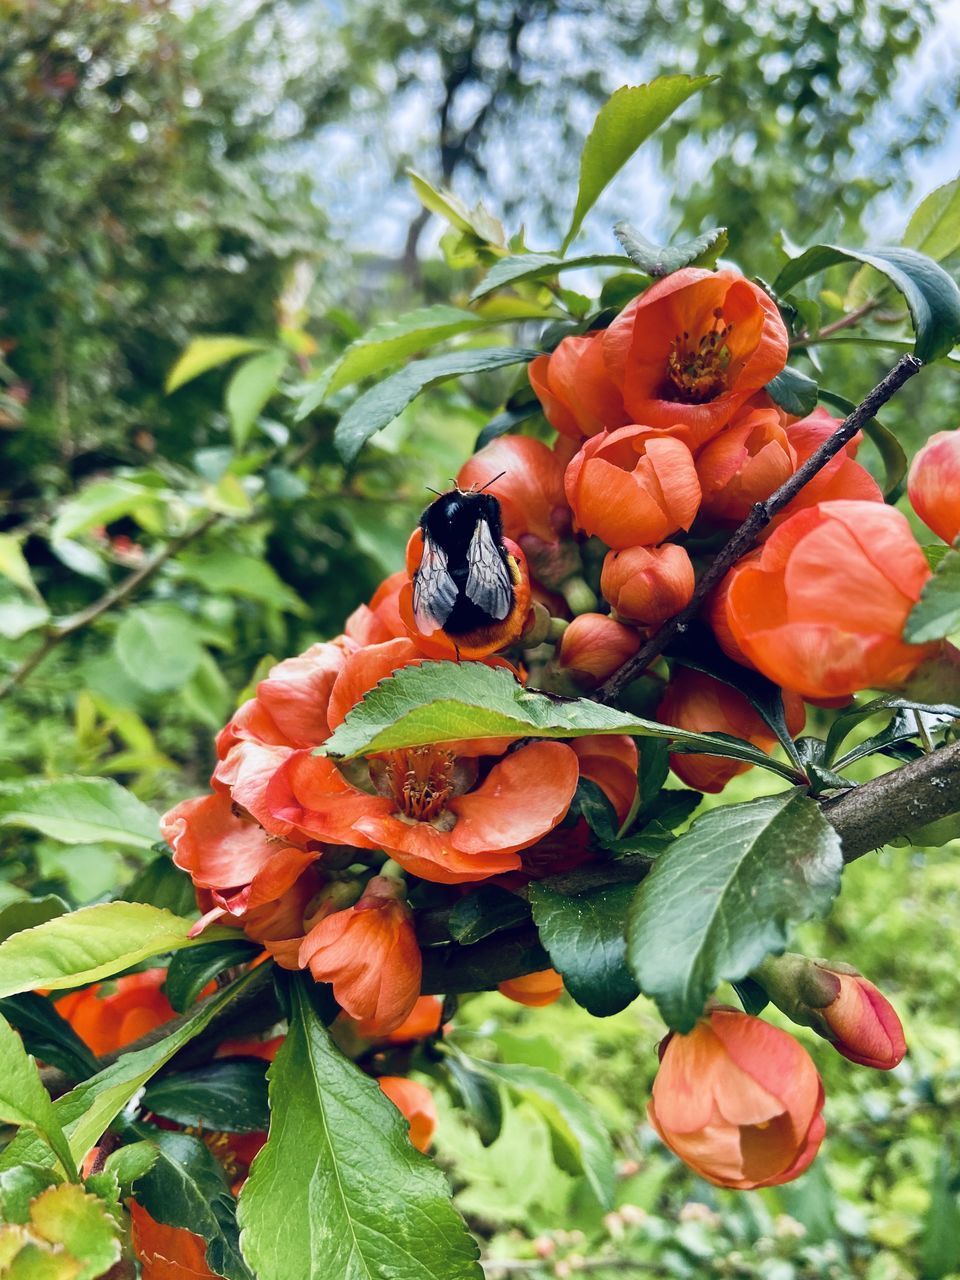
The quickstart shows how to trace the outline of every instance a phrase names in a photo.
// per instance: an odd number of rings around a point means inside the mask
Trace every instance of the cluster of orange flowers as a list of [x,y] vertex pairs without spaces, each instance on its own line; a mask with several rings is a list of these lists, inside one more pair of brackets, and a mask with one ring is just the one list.
[[[509,617],[468,642],[417,626],[412,583],[425,548],[419,528],[409,542],[407,570],[393,575],[348,619],[342,635],[277,664],[218,736],[212,792],[180,803],[163,820],[163,833],[199,892],[203,926],[214,920],[238,925],[282,966],[330,983],[338,1004],[372,1038],[394,1035],[420,1007],[422,964],[413,915],[423,881],[465,889],[490,878],[509,889],[593,857],[586,822],[567,818],[580,778],[597,783],[622,822],[637,797],[637,749],[632,739],[610,735],[568,742],[489,739],[396,750],[347,764],[314,753],[370,689],[397,669],[438,657],[500,665],[525,678],[499,651],[541,642],[543,613],[566,623],[553,666],[576,689],[589,691],[638,651],[646,635],[691,601],[696,571],[682,536],[698,518],[706,529],[732,527],[794,472],[837,425],[823,410],[797,422],[777,408],[763,389],[785,366],[789,341],[777,308],[763,291],[733,271],[678,270],[632,302],[606,330],[568,337],[530,366],[530,381],[559,437],[553,446],[519,435],[498,439],[473,456],[456,477],[461,490],[484,487],[499,500],[516,589]],[[929,652],[901,641],[902,627],[930,572],[905,518],[889,506],[856,455],[856,439],[834,458],[779,516],[762,546],[736,564],[709,605],[709,621],[725,653],[781,685],[791,731],[804,724],[803,699],[835,705],[860,689],[900,683]],[[746,1014],[712,1011],[692,1034],[667,1041],[650,1115],[666,1142],[706,1177],[739,1188],[782,1181],[806,1167],[822,1137],[822,1091],[809,1057],[789,1036]],[[706,675],[679,667],[666,684],[658,718],[685,730],[726,732],[772,751],[773,736],[743,695]],[[842,974],[819,1027],[852,1059],[890,1068],[903,1054],[896,1014],[864,979]],[[584,534],[607,546],[599,587],[611,612],[570,612]],[[678,777],[701,790],[719,791],[745,764],[687,754],[671,760]],[[563,990],[559,976],[550,970],[503,984],[504,993],[531,1005],[547,1003]],[[910,483],[917,511],[935,527],[949,503],[923,466]],[[929,447],[931,469],[944,471],[938,448],[958,467],[955,437]]]

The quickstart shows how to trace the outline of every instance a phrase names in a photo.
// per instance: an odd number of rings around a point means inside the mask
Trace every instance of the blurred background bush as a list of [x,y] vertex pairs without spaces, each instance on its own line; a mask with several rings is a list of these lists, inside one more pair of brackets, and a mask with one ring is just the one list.
[[[784,243],[897,239],[918,197],[955,175],[960,139],[960,10],[955,2],[634,0],[0,0],[0,672],[24,675],[0,702],[0,905],[28,893],[55,892],[77,905],[115,894],[150,854],[109,840],[69,846],[17,820],[12,794],[69,774],[112,776],[158,809],[207,784],[214,733],[263,665],[340,631],[345,615],[402,563],[404,543],[431,485],[445,485],[514,385],[501,373],[435,392],[377,438],[348,475],[331,448],[331,428],[351,389],[296,422],[291,394],[371,325],[430,302],[464,302],[476,274],[476,256],[419,205],[404,171],[409,166],[485,208],[536,249],[554,245],[570,205],[580,145],[598,106],[614,88],[673,70],[722,76],[669,124],[608,190],[582,238],[586,250],[614,252],[610,223],[625,216],[654,239],[728,225],[731,258],[759,277],[773,272]],[[809,950],[856,963],[897,1002],[912,1053],[890,1077],[850,1069],[822,1043],[814,1050],[829,1087],[827,1157],[794,1186],[737,1197],[696,1182],[657,1143],[642,1116],[661,1028],[646,1002],[599,1022],[567,1002],[523,1012],[492,995],[465,1004],[460,1022],[472,1034],[495,1041],[506,1059],[547,1066],[573,1081],[607,1118],[621,1150],[620,1211],[602,1221],[583,1186],[555,1163],[542,1118],[522,1105],[488,1150],[444,1107],[438,1147],[471,1225],[487,1243],[491,1276],[594,1275],[937,1278],[960,1273],[960,1040],[955,945],[960,879],[956,843],[941,850],[892,850],[852,866],[835,916],[803,939]],[[909,446],[960,421],[960,382],[940,367],[909,388],[884,416]],[[822,382],[855,399],[874,382],[887,357],[824,346]],[[233,347],[195,346],[170,395],[164,385],[180,354],[200,335],[230,335]],[[71,632],[27,672],[54,618]],[[765,785],[751,774],[731,785],[748,797]]]

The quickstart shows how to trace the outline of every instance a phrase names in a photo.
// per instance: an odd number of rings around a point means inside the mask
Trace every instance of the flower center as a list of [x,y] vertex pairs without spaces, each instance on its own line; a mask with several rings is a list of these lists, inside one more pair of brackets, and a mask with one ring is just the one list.
[[712,400],[726,389],[728,368],[732,355],[726,342],[734,326],[722,323],[722,312],[719,308],[714,311],[714,326],[700,337],[695,346],[691,344],[689,332],[685,331],[673,340],[667,359],[667,375],[673,399],[683,403],[698,404]]
[[396,750],[386,753],[379,760],[371,761],[371,775],[378,791],[394,800],[402,815],[414,821],[433,822],[442,816],[450,798],[464,793],[475,779],[475,769],[470,768],[471,762],[458,759],[454,752],[433,745]]

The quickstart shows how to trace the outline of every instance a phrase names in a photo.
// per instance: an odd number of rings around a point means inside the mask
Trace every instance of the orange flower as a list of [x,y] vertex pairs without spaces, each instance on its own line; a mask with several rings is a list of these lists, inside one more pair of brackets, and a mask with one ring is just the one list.
[[217,1280],[216,1275],[208,1267],[206,1261],[206,1244],[203,1239],[184,1228],[172,1227],[158,1222],[134,1200],[128,1200],[127,1204],[131,1217],[131,1239],[134,1252],[139,1262],[142,1280]]
[[625,735],[604,734],[572,740],[571,745],[578,758],[580,777],[593,782],[600,787],[613,807],[620,823],[625,820],[635,800],[638,786],[637,776],[639,759],[636,741]]
[[571,335],[562,340],[552,354],[539,356],[528,365],[529,380],[551,425],[564,436],[576,439],[623,425],[629,421],[621,396],[605,364],[602,331],[596,331],[581,335]]
[[[441,744],[391,751],[350,769],[368,768],[372,794],[351,782],[332,760],[305,751],[294,753],[272,778],[266,797],[273,817],[292,824],[303,836],[366,848],[382,848],[405,869],[425,879],[451,884],[480,879],[520,867],[519,851],[535,843],[563,819],[577,787],[577,759],[570,747],[558,742],[532,742],[504,757],[509,740],[491,739],[478,742]],[[366,691],[397,667],[422,660],[410,641],[393,641],[352,653],[331,692],[328,713],[333,728]],[[502,756],[482,775],[477,757]]]
[[891,1004],[873,984],[850,966],[820,962],[815,967],[827,986],[825,998],[834,993],[828,1003],[813,1009],[814,1027],[830,1041],[838,1052],[853,1062],[882,1070],[890,1070],[898,1065],[906,1053],[906,1044],[901,1022]]
[[[866,469],[854,459],[862,440],[862,433],[857,433],[801,490],[799,494],[775,517],[771,527],[775,528],[796,512],[825,501],[850,500],[883,503],[883,495],[877,483]],[[806,418],[787,427],[787,439],[796,456],[796,467],[801,466],[807,459],[840,425],[840,420],[833,417],[824,409],[819,408]]]
[[402,588],[408,582],[408,575],[403,569],[387,577],[377,589],[368,605],[360,605],[348,618],[344,629],[346,637],[359,645],[379,644],[389,640],[406,636],[406,628],[399,611],[399,599]]
[[175,1017],[176,1013],[160,989],[166,978],[166,969],[157,968],[121,977],[106,983],[96,983],[84,989],[70,993],[56,1002],[56,1009],[97,1057],[115,1052]]
[[[769,754],[777,743],[777,738],[743,694],[713,677],[692,669],[681,667],[675,670],[657,710],[657,719],[662,723],[693,732],[720,732],[744,739]],[[721,792],[731,778],[752,768],[749,764],[718,756],[675,753],[670,755],[670,764],[675,775],[692,788],[708,792]],[[803,702],[795,695],[784,692],[784,708],[788,727],[793,736],[802,731],[805,721]]]
[[521,546],[537,579],[549,587],[557,587],[580,568],[579,554],[571,539],[572,519],[564,491],[565,464],[558,454],[540,441],[527,437],[507,435],[493,442],[474,455],[458,472],[457,485],[462,489],[481,488],[497,497],[501,505],[504,533]]
[[694,592],[695,578],[693,566],[685,549],[677,544],[666,543],[658,547],[639,546],[620,551],[610,551],[605,558],[600,582],[601,592],[619,617],[653,629],[679,612],[688,604]]
[[916,455],[911,466],[908,479],[908,495],[915,512],[926,525],[946,543],[952,544],[960,534],[960,430],[940,432],[932,436]]
[[366,1039],[380,1039],[389,1044],[403,1044],[423,1039],[436,1034],[441,1026],[443,1002],[434,995],[420,996],[408,1017],[397,1027],[386,1035],[380,1036],[374,1025],[364,1019],[354,1023],[354,1029],[358,1035]]
[[675,430],[654,430],[645,426],[630,425],[588,440],[567,468],[565,479],[566,494],[578,526],[589,534],[598,536],[613,549],[659,544],[676,531],[690,528],[699,508],[701,493],[692,453]]
[[[175,864],[190,875],[195,887],[213,890],[216,907],[235,915],[274,901],[292,886],[307,866],[320,856],[320,848],[304,849],[283,839],[271,838],[259,823],[235,812],[233,798],[228,794],[210,794],[182,801],[161,818],[161,832],[173,850]],[[266,778],[261,777],[257,784],[261,792],[265,789]],[[282,760],[274,763],[269,775],[274,775]],[[233,750],[242,750],[253,744],[240,744]]]
[[553,1003],[560,998],[564,990],[562,978],[553,968],[548,969],[498,983],[498,991],[512,1001],[531,1007],[543,1007]]
[[526,559],[520,547],[509,538],[504,539],[514,591],[514,603],[506,619],[465,635],[450,636],[439,626],[429,633],[421,631],[413,616],[413,578],[420,564],[423,552],[423,533],[418,527],[411,536],[407,548],[407,567],[409,579],[401,588],[398,600],[400,615],[409,638],[423,654],[436,659],[482,659],[507,647],[518,640],[526,624],[531,601],[531,585]]
[[398,1076],[382,1076],[377,1082],[383,1093],[397,1108],[409,1123],[409,1138],[414,1147],[425,1153],[429,1148],[437,1123],[437,1114],[434,1099],[429,1089],[419,1082]]
[[752,409],[737,417],[732,425],[713,437],[697,454],[696,467],[702,491],[702,511],[717,521],[740,524],[754,504],[767,498],[786,481],[796,468],[796,453],[775,409]]
[[582,688],[591,689],[600,684],[638,651],[642,642],[636,630],[600,613],[584,613],[573,619],[563,633],[557,653],[558,664]]
[[800,1044],[784,1031],[738,1011],[720,1008],[712,1010],[688,1035],[671,1034],[665,1042],[648,1112],[649,1120],[667,1146],[700,1176],[717,1185],[738,1189],[777,1185],[793,1180],[807,1168],[815,1156],[826,1130],[822,1115],[823,1089],[812,1060]]
[[365,1020],[381,1035],[397,1029],[411,1013],[419,995],[422,963],[403,884],[392,877],[376,876],[369,881],[360,900],[353,907],[327,916],[311,929],[300,947],[299,966],[309,968],[315,980],[330,982],[337,1002],[352,1018]]
[[736,564],[726,580],[723,601],[726,622],[738,647],[769,679],[810,699],[838,698],[868,687],[892,687],[903,681],[931,651],[929,646],[906,645],[901,638],[904,623],[931,572],[904,516],[886,504],[859,501],[835,501],[799,511],[776,529],[759,553]]
[[733,270],[709,271],[691,267],[672,273],[630,303],[603,335],[604,359],[633,421],[664,428],[684,423],[692,448],[698,448],[727,424],[738,407],[785,368],[789,337],[776,305],[765,292]]

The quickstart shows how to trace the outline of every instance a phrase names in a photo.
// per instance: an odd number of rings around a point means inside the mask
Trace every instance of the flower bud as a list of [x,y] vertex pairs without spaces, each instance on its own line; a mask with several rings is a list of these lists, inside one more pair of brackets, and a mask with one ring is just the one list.
[[794,953],[768,957],[754,974],[774,1003],[795,1022],[809,1026],[830,1042],[841,1055],[856,1063],[882,1070],[889,1070],[897,1066],[905,1055],[906,1045],[902,1026],[894,1009],[876,987],[851,966],[843,963],[809,959]]
[[515,1002],[531,1007],[543,1007],[556,1001],[562,995],[564,988],[561,976],[551,968],[499,983],[498,988],[500,993]]
[[375,876],[370,880],[360,900],[353,907],[325,917],[310,930],[300,947],[299,966],[309,968],[315,980],[331,982],[336,1000],[351,1017],[365,1020],[378,1036],[393,1031],[410,1015],[419,996],[422,962],[413,927],[411,912],[403,898],[404,883],[391,877]]
[[658,547],[639,546],[620,551],[609,551],[604,561],[601,579],[601,591],[617,615],[624,619],[650,628],[657,627],[685,607],[692,597],[695,585],[693,566],[685,549],[677,544],[666,543]]
[[679,529],[689,529],[700,506],[700,486],[690,449],[683,439],[683,428],[659,430],[637,425],[631,425],[588,439],[566,469],[565,484],[567,498],[579,527],[589,534],[599,536],[608,546],[617,549],[660,543]]
[[915,512],[928,527],[948,544],[952,544],[960,534],[960,429],[938,433],[932,436],[916,455],[911,466],[908,479],[908,496]]
[[665,1042],[648,1112],[650,1122],[667,1145],[698,1174],[717,1185],[742,1190],[792,1181],[812,1163],[826,1130],[821,1111],[825,1097],[819,1077],[807,1051],[787,1033],[759,1019],[731,1009],[714,1008],[687,1035],[671,1034]]
[[422,1152],[426,1152],[430,1145],[437,1123],[437,1112],[432,1094],[425,1085],[405,1077],[393,1076],[383,1076],[378,1079],[379,1086],[384,1094],[397,1108],[409,1123],[409,1137],[412,1145]]
[[707,443],[697,456],[696,467],[702,491],[702,511],[716,520],[733,524],[742,522],[756,502],[765,500],[796,470],[796,456],[776,409],[755,409],[741,416]]
[[558,648],[558,661],[560,668],[568,673],[574,681],[585,689],[591,689],[600,684],[639,650],[642,641],[636,630],[599,613],[584,613],[573,619],[564,632]]
[[[677,668],[657,709],[657,719],[662,723],[696,733],[718,732],[745,739],[769,754],[777,743],[776,736],[743,694],[713,677],[689,668]],[[671,770],[688,786],[707,792],[720,792],[732,778],[754,766],[724,757],[701,754],[672,753],[670,757]],[[784,708],[788,726],[793,736],[801,731],[805,722],[803,703],[796,695],[784,693]]]

